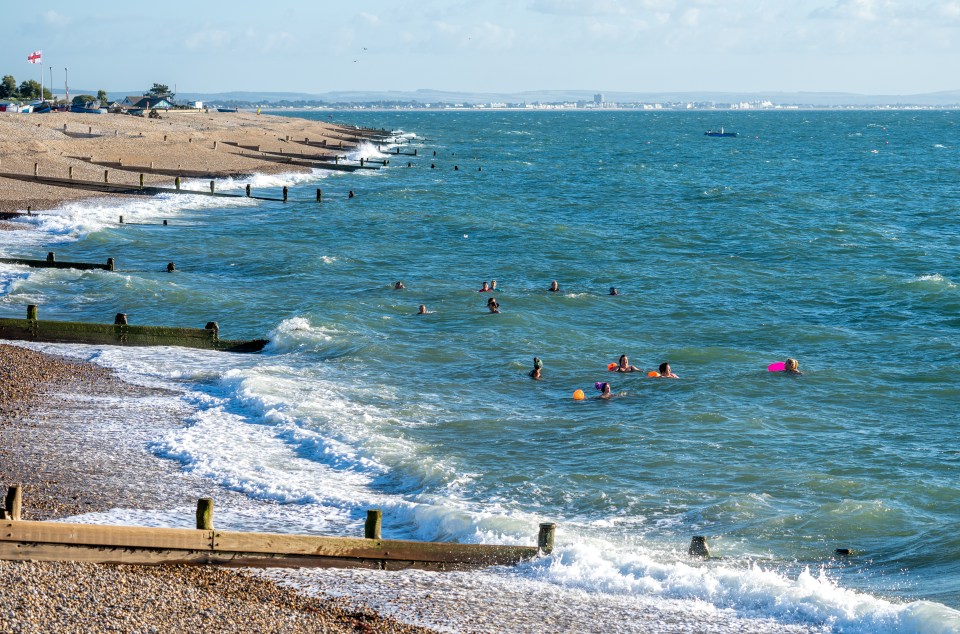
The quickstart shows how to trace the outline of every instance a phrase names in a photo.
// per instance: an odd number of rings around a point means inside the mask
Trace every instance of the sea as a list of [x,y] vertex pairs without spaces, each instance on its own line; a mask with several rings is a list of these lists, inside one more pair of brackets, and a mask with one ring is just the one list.
[[[535,545],[539,523],[556,522],[556,549],[538,560],[474,573],[296,571],[277,578],[302,589],[357,596],[388,614],[448,631],[569,631],[960,632],[960,111],[541,111],[288,112],[279,114],[390,130],[391,142],[361,144],[348,158],[390,161],[378,170],[256,176],[218,181],[217,190],[274,197],[287,185],[289,202],[176,195],[75,202],[22,219],[33,231],[0,232],[3,256],[116,262],[117,272],[39,269],[0,264],[0,315],[21,318],[27,304],[39,304],[40,318],[111,323],[120,311],[134,324],[200,327],[217,320],[223,339],[270,339],[262,354],[235,354],[186,349],[28,344],[114,369],[128,382],[166,387],[192,414],[143,448],[186,474],[242,495],[238,508],[217,508],[218,528],[361,536],[367,509],[382,508],[384,538]],[[81,520],[170,526],[170,510],[116,509]],[[402,605],[418,597],[451,608],[434,615]],[[687,553],[693,536],[705,536],[712,557],[698,560]],[[788,357],[799,360],[799,376],[767,370]],[[610,372],[622,354],[641,371]],[[679,379],[648,376],[666,361]],[[536,356],[544,364],[540,381],[528,376]],[[613,399],[597,399],[601,382],[610,382]],[[534,604],[550,618],[528,618]],[[706,136],[722,127],[737,137]],[[494,279],[496,292],[477,292]],[[486,309],[493,295],[501,312]]]

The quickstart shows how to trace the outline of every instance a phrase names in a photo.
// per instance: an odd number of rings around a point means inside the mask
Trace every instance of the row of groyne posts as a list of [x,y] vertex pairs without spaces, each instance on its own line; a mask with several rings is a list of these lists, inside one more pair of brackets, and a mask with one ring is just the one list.
[[[227,197],[247,197],[259,200],[285,202],[290,198],[287,185],[282,187],[282,197],[254,196],[250,184],[246,184],[244,195],[217,192],[214,179],[209,181],[209,191],[182,189],[181,176],[201,179],[212,176],[249,176],[250,173],[229,173],[217,174],[196,170],[171,169],[155,168],[152,161],[149,167],[125,166],[121,158],[114,162],[94,161],[92,157],[77,157],[72,158],[126,172],[139,172],[139,185],[111,182],[109,169],[103,169],[103,181],[75,180],[73,166],[67,167],[67,178],[41,175],[41,164],[35,161],[32,175],[0,170],[0,177],[35,182],[53,186],[125,194],[144,194],[175,193]],[[359,165],[341,163],[341,157],[336,155],[314,155],[308,156],[285,153],[281,150],[274,152],[264,150],[259,146],[244,146],[234,142],[223,142],[227,145],[238,147],[241,156],[245,149],[257,152],[260,156],[250,156],[255,159],[314,168],[341,171],[354,171],[360,169],[377,169],[376,164],[387,166],[388,160],[359,159]],[[146,185],[145,174],[174,175],[174,188]],[[356,136],[352,141],[371,140],[384,140],[390,136],[385,132],[371,131],[365,136]],[[288,135],[285,140],[316,147],[328,147],[325,139],[321,142],[312,141],[306,136],[302,142],[293,140]],[[397,146],[395,154],[417,156],[417,150],[402,153]],[[323,191],[317,187],[316,202],[323,202]],[[218,150],[220,143],[214,140],[213,149]],[[88,137],[96,137],[91,128]],[[343,140],[338,147],[343,148]],[[33,210],[28,208],[28,216]]]
[[28,521],[22,519],[22,488],[18,484],[8,487],[0,520],[0,560],[80,561],[102,563],[148,564],[211,564],[252,567],[332,567],[395,570],[411,568],[446,571],[515,564],[552,553],[556,524],[541,522],[536,546],[514,546],[385,540],[381,536],[382,510],[367,510],[363,538],[229,531],[214,528],[214,503],[210,497],[197,500],[195,529],[92,525],[71,523]]

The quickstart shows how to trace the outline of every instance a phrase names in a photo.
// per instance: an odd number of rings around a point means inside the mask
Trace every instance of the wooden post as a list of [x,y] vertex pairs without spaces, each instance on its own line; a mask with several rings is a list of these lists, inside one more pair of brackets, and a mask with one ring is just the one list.
[[212,331],[214,339],[217,339],[219,334],[219,324],[215,321],[210,321],[205,326],[205,330],[209,330]]
[[73,180],[73,166],[69,166],[68,169],[68,175],[69,179]]
[[379,508],[374,510],[368,510],[365,525],[365,539],[381,539],[382,512]]
[[48,252],[46,259],[47,262],[55,262],[55,252]]
[[107,259],[107,270],[111,272],[115,270],[115,262],[114,258],[111,257]]
[[140,172],[139,177],[140,188],[143,189],[144,185],[144,174]]
[[150,169],[153,170],[154,168],[154,163],[152,160],[150,163]]
[[167,135],[164,135],[163,138],[164,142],[168,141],[167,140]]
[[38,320],[38,305],[27,305],[27,320]]
[[210,192],[213,193],[214,193],[215,189],[215,183],[212,179],[209,184],[210,188]]
[[124,222],[123,216],[121,214],[119,217],[119,224],[123,224]]
[[691,541],[688,553],[691,557],[706,558],[710,557],[709,549],[706,540],[705,536],[694,536]]
[[34,176],[37,177],[39,176],[39,163],[37,162],[35,162],[34,167]]
[[104,170],[104,183],[108,183],[110,181],[108,180],[109,174],[109,170]]
[[214,145],[213,149],[216,150],[218,149],[218,142],[216,141],[214,141]]
[[88,134],[91,134],[92,136],[92,126],[88,126]]
[[127,314],[123,313],[116,313],[114,325],[128,325],[128,319]]
[[316,191],[316,198],[317,202],[322,202],[322,191],[319,187]]
[[197,503],[196,518],[196,528],[199,530],[213,530],[213,500],[210,498],[200,498]]
[[364,158],[361,157],[360,160],[360,167],[364,167]]
[[179,191],[181,187],[181,183],[180,178],[178,175],[176,178],[175,176],[175,189]]
[[288,187],[284,186],[282,191],[283,199],[284,202],[287,202],[288,196]]
[[21,520],[22,491],[20,485],[9,485],[5,500],[4,509],[8,519],[16,521]]
[[168,220],[166,219],[164,219],[162,223],[164,227],[168,225]]
[[554,540],[556,524],[554,523],[541,523],[539,527],[538,544],[538,549],[544,554],[550,554],[554,547]]
[[245,188],[245,192],[247,197],[250,197],[251,195],[251,185],[248,183]]

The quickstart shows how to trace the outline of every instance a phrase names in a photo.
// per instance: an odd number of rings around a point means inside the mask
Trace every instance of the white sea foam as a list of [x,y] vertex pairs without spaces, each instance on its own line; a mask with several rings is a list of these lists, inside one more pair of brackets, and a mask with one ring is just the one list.
[[[389,158],[390,154],[380,151],[377,145],[367,141],[363,141],[352,150],[346,154],[347,158],[354,161],[374,159],[381,159]],[[390,144],[386,146],[389,150],[396,145]],[[380,147],[385,147],[381,145]]]
[[949,279],[938,273],[922,275],[909,280],[909,283],[916,283],[936,286],[940,286],[951,289],[956,288],[957,285]]

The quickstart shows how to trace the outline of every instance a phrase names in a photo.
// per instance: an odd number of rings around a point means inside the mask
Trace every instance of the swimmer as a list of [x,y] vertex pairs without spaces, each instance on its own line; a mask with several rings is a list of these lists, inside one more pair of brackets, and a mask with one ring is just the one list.
[[420,304],[419,306],[418,313],[416,314],[421,315],[430,314],[430,310],[429,312],[424,304]]
[[784,372],[789,374],[796,375],[801,375],[802,373],[798,367],[798,360],[791,358],[787,358],[784,364]]
[[487,302],[487,307],[491,313],[500,313],[499,305],[496,299],[492,297],[490,297]]
[[602,393],[596,398],[606,400],[612,398],[611,389],[609,382],[598,382],[594,384],[596,389]]
[[609,290],[609,295],[612,296],[616,296],[620,294],[618,289],[615,287],[610,287]]
[[617,367],[614,368],[614,371],[623,373],[628,372],[639,372],[642,370],[636,366],[629,364],[628,356],[624,354],[619,357]]
[[395,290],[403,290],[406,288],[402,282],[400,281],[396,281],[394,287]]
[[542,361],[538,357],[534,357],[534,365],[533,369],[529,372],[529,376],[534,379],[537,380],[541,379],[542,365],[543,367]]
[[680,378],[679,376],[673,373],[669,363],[668,362],[664,362],[659,365],[659,372],[660,378]]
[[489,292],[493,290],[490,286],[488,282],[484,281],[482,284],[482,288],[477,291],[479,292]]
[[498,291],[497,286],[497,281],[495,280],[491,280],[490,285],[490,290],[493,291]]
[[560,290],[558,283],[555,279],[554,281],[552,281],[548,290],[551,292],[559,292]]

